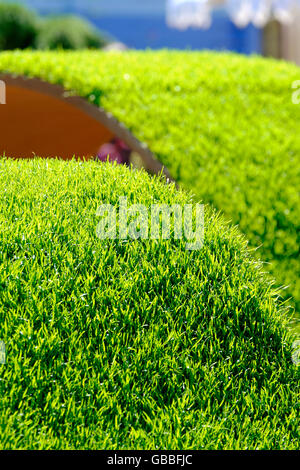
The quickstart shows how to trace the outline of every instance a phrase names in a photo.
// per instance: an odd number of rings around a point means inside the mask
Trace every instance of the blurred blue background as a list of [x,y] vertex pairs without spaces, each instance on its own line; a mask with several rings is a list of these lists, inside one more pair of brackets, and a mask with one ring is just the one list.
[[[156,49],[165,47],[183,49],[203,49],[230,50],[247,54],[262,52],[262,32],[251,25],[243,29],[237,28],[229,19],[224,9],[218,9],[214,11],[212,26],[207,30],[189,29],[185,31],[180,31],[167,27],[165,19],[165,0],[39,0],[22,0],[17,2],[33,8],[43,15],[62,13],[73,13],[78,14],[88,19],[100,29],[109,33],[118,41],[123,43],[130,48],[140,49],[151,48]],[[16,3],[16,0],[12,0],[11,3]]]

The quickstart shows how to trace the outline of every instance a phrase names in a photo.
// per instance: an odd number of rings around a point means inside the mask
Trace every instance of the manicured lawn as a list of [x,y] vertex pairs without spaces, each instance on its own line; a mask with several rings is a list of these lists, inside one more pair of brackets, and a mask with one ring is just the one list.
[[[249,252],[242,236],[207,207],[205,214],[205,243],[201,251],[186,251],[183,240],[144,240],[140,241],[100,240],[94,235],[97,223],[96,210],[103,203],[118,204],[119,197],[125,194],[130,202],[143,203],[148,207],[155,202],[184,204],[192,200],[189,194],[144,173],[103,163],[48,160],[17,161],[0,159],[0,337],[7,345],[7,365],[0,365],[0,448],[55,449],[69,448],[110,449],[202,449],[292,449],[299,448],[299,371],[291,360],[291,339],[285,328],[285,314],[258,263]],[[128,56],[136,68],[142,67],[134,54]]]
[[282,293],[288,304],[300,311],[300,268],[299,245],[300,208],[299,203],[300,171],[300,135],[298,131],[300,119],[300,106],[292,104],[292,82],[300,79],[300,69],[293,65],[273,60],[222,53],[161,51],[114,53],[88,52],[66,53],[12,52],[0,54],[0,69],[43,78],[48,81],[61,84],[111,112],[129,127],[138,138],[146,142],[181,185],[194,193],[198,199],[211,204],[225,215],[226,219],[239,226],[259,258],[268,264],[264,266],[276,280],[276,286],[288,286]]

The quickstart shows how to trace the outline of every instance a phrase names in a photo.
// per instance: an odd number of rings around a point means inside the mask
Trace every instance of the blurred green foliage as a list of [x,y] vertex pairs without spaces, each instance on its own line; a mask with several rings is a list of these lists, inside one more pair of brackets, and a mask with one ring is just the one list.
[[0,50],[23,49],[30,47],[33,47],[39,30],[38,20],[37,16],[33,12],[22,6],[17,4],[6,4],[0,3]]
[[88,21],[78,16],[72,15],[63,15],[43,18],[38,16],[34,12],[19,4],[4,3],[0,3],[0,50],[27,49],[25,48],[40,49],[93,49],[100,48],[106,45],[109,41],[108,37],[101,33]]
[[75,49],[96,48],[100,48],[107,44],[107,40],[99,33],[97,29],[92,26],[91,23],[81,18],[71,15],[48,18],[42,22],[40,28],[36,41],[36,47],[39,49]]

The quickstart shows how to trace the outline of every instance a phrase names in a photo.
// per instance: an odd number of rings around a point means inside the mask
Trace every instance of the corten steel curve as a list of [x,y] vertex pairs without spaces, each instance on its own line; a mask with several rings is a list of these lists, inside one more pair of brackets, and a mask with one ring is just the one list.
[[15,158],[32,158],[36,156],[47,158],[56,157],[67,160],[74,157],[88,159],[95,157],[100,146],[116,137],[123,140],[131,150],[139,154],[146,169],[152,173],[163,173],[171,179],[168,172],[154,156],[145,144],[141,143],[124,125],[116,120],[111,114],[81,98],[66,91],[63,87],[45,82],[39,79],[0,73],[0,80],[5,83],[6,91],[6,104],[0,107],[0,155]]

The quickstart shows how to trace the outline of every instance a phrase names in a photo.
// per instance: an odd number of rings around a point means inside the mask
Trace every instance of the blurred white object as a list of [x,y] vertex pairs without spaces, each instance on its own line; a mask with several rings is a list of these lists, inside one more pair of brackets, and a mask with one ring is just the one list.
[[102,48],[102,50],[111,51],[124,51],[128,49],[128,47],[124,44],[121,42],[111,42]]
[[229,16],[236,25],[240,27],[244,27],[248,25],[251,21],[257,27],[264,27],[270,18],[272,10],[272,0],[227,0],[227,4],[229,12]]
[[264,27],[271,18],[272,16],[272,0],[253,0],[251,1],[252,7],[252,14],[251,18],[252,22],[256,27],[260,28]]
[[287,23],[292,22],[295,9],[300,6],[300,0],[167,0],[167,24],[171,27],[183,30],[189,27],[208,28],[211,23],[211,11],[214,6],[224,4],[227,6],[229,15],[232,21],[239,27],[245,27],[251,22],[258,28],[264,27],[269,20],[274,18],[283,23]]
[[244,27],[248,25],[252,18],[252,9],[251,0],[228,0],[227,3],[229,15],[231,19],[236,25],[240,27]]
[[295,0],[273,0],[274,15],[277,20],[283,23],[288,23],[292,22],[293,18],[293,13],[295,5],[295,3],[299,3],[300,5],[300,2],[295,2]]
[[211,24],[211,0],[167,0],[167,24],[171,27],[183,30],[187,29],[189,27],[196,27],[204,29],[209,28]]

